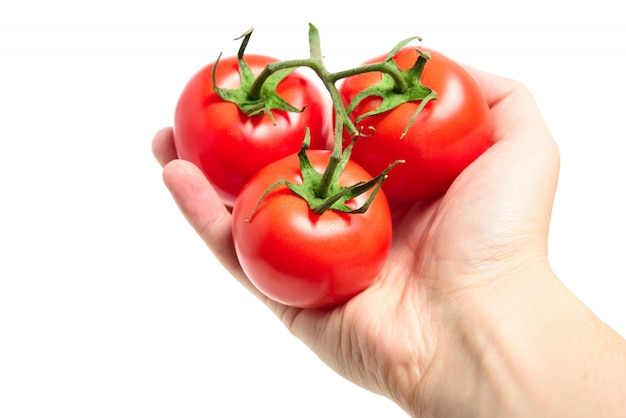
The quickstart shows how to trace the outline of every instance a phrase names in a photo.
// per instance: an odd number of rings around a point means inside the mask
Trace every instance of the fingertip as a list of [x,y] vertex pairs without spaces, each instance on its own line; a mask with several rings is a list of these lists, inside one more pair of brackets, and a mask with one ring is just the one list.
[[223,204],[219,196],[199,168],[192,163],[181,159],[175,159],[168,162],[163,169],[163,180],[183,214],[195,229],[200,233],[206,229],[207,225],[214,223],[216,219],[220,218],[227,212],[227,208]]
[[156,133],[151,144],[152,152],[159,164],[163,167],[171,161],[178,158],[178,157],[174,141],[174,135],[172,126],[160,130]]
[[192,200],[196,200],[197,196],[204,195],[204,190],[211,187],[205,177],[195,165],[185,160],[179,159],[173,159],[164,162],[162,175],[164,183],[179,205],[181,201]]

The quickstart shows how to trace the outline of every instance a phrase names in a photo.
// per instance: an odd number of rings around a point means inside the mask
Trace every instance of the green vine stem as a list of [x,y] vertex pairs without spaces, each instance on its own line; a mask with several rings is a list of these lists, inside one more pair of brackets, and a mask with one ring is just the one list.
[[[336,86],[337,82],[342,79],[366,73],[375,72],[385,73],[393,78],[396,93],[403,93],[408,89],[408,85],[399,68],[390,60],[357,67],[333,73],[327,70],[323,61],[319,32],[313,24],[309,24],[309,38],[310,58],[290,60],[268,64],[252,84],[248,97],[251,101],[260,99],[262,86],[271,75],[281,70],[290,68],[307,67],[313,70],[318,76],[330,94],[333,105],[337,114],[337,118],[353,138],[358,136],[359,132],[349,117]],[[406,39],[397,45],[390,55],[393,56],[399,49],[418,37],[412,37]],[[243,36],[247,37],[242,45],[246,44],[252,32],[248,30]],[[240,55],[244,52],[240,49]]]
[[[424,66],[429,57],[421,52],[414,66],[407,71],[401,70],[393,60],[395,54],[413,40],[422,40],[418,37],[410,37],[400,42],[393,48],[384,61],[365,65],[337,72],[329,72],[323,61],[319,32],[313,24],[309,24],[309,46],[310,54],[309,58],[281,61],[268,64],[258,76],[254,77],[245,62],[244,53],[252,32],[252,28],[237,39],[243,38],[238,54],[242,86],[238,89],[220,89],[213,83],[215,91],[223,99],[237,103],[241,110],[249,116],[264,111],[272,117],[271,109],[279,109],[289,111],[300,111],[282,100],[275,91],[275,86],[290,73],[300,67],[308,67],[314,71],[330,94],[335,114],[334,143],[328,165],[321,175],[313,175],[305,152],[308,147],[308,132],[299,155],[305,184],[301,187],[280,181],[270,187],[261,197],[259,203],[269,191],[280,184],[284,184],[307,201],[312,211],[319,214],[329,209],[339,210],[344,212],[361,213],[366,210],[391,168],[402,161],[393,162],[389,168],[369,182],[361,183],[347,187],[338,186],[339,176],[349,160],[351,150],[360,133],[349,115],[360,101],[366,97],[375,95],[384,98],[380,108],[368,113],[368,116],[385,112],[406,102],[422,100],[418,112],[428,101],[436,98],[436,93],[421,84],[419,80]],[[377,71],[383,75],[383,81],[360,94],[346,107],[336,86],[340,79]],[[344,202],[372,189],[375,189],[367,202],[360,208],[353,210],[347,207]],[[353,140],[344,150],[343,141],[344,128]],[[212,71],[214,80],[219,57]]]

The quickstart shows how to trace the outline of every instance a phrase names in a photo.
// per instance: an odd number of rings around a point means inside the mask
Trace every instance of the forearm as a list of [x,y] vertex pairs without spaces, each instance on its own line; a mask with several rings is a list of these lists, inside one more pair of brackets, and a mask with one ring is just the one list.
[[524,272],[522,277],[512,277],[479,289],[464,301],[457,303],[453,313],[446,315],[455,328],[445,346],[439,348],[438,357],[420,389],[413,412],[415,416],[462,417],[474,416],[489,417],[622,417],[626,406],[626,341],[595,317],[579,300],[574,297],[546,267]]

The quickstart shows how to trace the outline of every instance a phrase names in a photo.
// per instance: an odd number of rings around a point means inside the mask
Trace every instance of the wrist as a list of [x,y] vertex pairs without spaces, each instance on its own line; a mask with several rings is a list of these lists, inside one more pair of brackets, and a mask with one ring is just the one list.
[[623,339],[602,323],[569,292],[545,264],[526,269],[515,274],[454,296],[454,303],[445,300],[438,322],[446,329],[436,351],[431,367],[422,381],[411,411],[414,416],[461,417],[480,416],[535,417],[546,416],[612,416],[626,409],[625,378],[618,371],[626,369],[626,345]]

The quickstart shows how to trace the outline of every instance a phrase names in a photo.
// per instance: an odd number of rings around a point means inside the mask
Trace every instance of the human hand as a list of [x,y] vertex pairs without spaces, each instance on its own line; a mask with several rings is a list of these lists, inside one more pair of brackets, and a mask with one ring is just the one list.
[[183,214],[226,269],[275,313],[292,333],[303,341],[325,362],[344,377],[369,390],[389,397],[411,414],[445,412],[469,416],[490,400],[492,409],[503,406],[476,383],[486,381],[484,359],[489,332],[510,321],[516,311],[530,297],[522,289],[527,285],[559,282],[550,272],[547,255],[548,229],[558,174],[559,160],[557,148],[529,91],[517,82],[473,70],[486,96],[492,113],[494,144],[459,176],[444,196],[432,201],[394,207],[394,237],[387,263],[370,287],[343,305],[323,310],[305,310],[281,305],[260,294],[248,280],[237,261],[231,235],[231,215],[200,171],[190,163],[176,158],[172,128],[161,130],[153,140],[153,153],[163,167],[163,179]]

